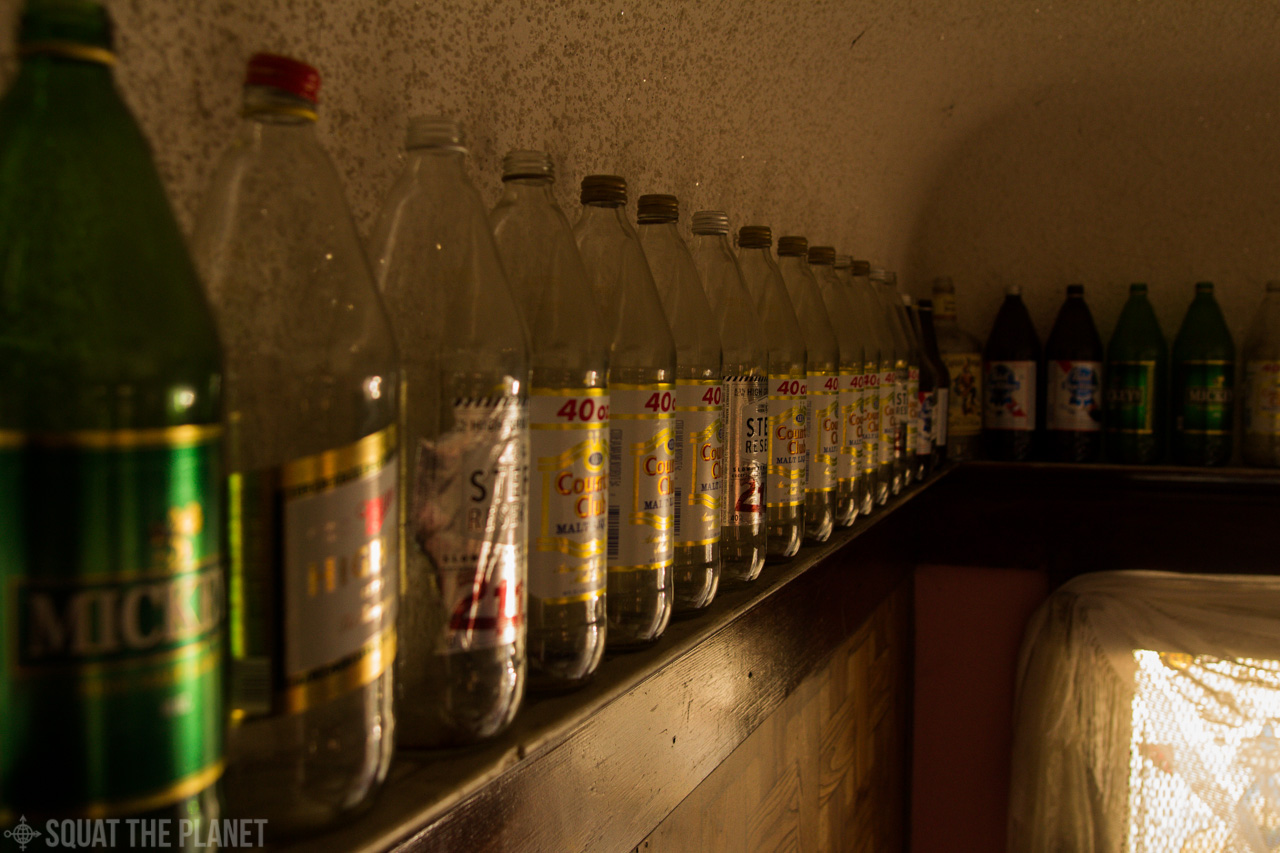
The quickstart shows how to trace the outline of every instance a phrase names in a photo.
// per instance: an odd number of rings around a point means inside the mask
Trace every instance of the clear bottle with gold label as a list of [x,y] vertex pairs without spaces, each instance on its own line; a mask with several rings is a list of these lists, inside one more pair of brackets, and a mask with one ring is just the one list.
[[739,259],[744,281],[762,323],[768,348],[768,451],[765,496],[768,558],[785,559],[795,555],[799,550],[805,531],[805,488],[808,470],[808,434],[807,365],[805,339],[777,264],[771,254],[772,236],[769,226],[749,225],[739,229]]
[[933,289],[934,315],[938,349],[951,378],[947,417],[947,453],[949,458],[960,461],[978,458],[981,454],[983,418],[983,398],[982,341],[958,326],[955,287],[952,277],[940,277],[934,280]]
[[895,341],[871,279],[871,265],[865,260],[854,260],[851,269],[851,290],[853,303],[866,318],[868,328],[874,334],[877,345],[874,366],[869,358],[864,368],[864,471],[868,476],[874,506],[885,505],[893,489],[893,458],[892,435],[885,422],[892,421],[892,400],[885,401],[886,393],[892,397],[892,383],[886,392],[885,381],[894,375]]
[[889,486],[888,495],[898,495],[905,487],[906,404],[909,345],[896,313],[897,296],[885,270],[872,267],[869,276],[872,292],[879,305],[881,321],[892,341],[892,362],[884,357],[888,354],[882,352],[882,367],[879,379],[881,402],[881,461]]
[[721,503],[724,499],[723,481],[724,427],[720,337],[693,258],[677,230],[678,200],[674,195],[642,195],[638,201],[638,234],[677,347],[677,369],[673,452],[674,612],[695,613],[713,601],[721,573]]
[[834,525],[836,509],[837,464],[839,452],[838,408],[839,404],[839,347],[822,297],[808,263],[806,238],[799,236],[782,236],[778,243],[778,265],[804,337],[807,356],[807,391],[809,446],[805,504],[805,539],[820,543],[829,538]]
[[607,610],[609,648],[639,648],[657,639],[666,628],[673,606],[674,430],[676,346],[640,243],[625,215],[626,182],[614,175],[589,175],[581,184],[582,212],[573,229],[602,320],[611,337],[608,384],[610,401]]
[[881,351],[884,347],[877,313],[863,286],[869,266],[865,261],[856,261],[846,255],[837,255],[834,267],[838,285],[848,306],[852,322],[863,345],[863,362],[861,370],[853,376],[856,386],[855,407],[850,422],[854,429],[854,439],[859,445],[858,451],[852,454],[858,468],[859,513],[864,516],[872,513],[877,505],[877,494],[880,484],[878,436],[879,415],[878,377]]
[[511,289],[529,329],[531,370],[529,415],[528,584],[528,648],[531,689],[551,690],[570,688],[590,678],[604,654],[606,629],[605,606],[608,475],[608,407],[607,370],[610,339],[602,325],[570,225],[553,194],[554,173],[550,156],[540,151],[510,151],[503,160],[503,193],[489,218]]
[[823,429],[831,431],[837,454],[837,497],[835,523],[841,526],[851,526],[860,513],[862,481],[860,460],[861,444],[860,428],[862,404],[860,382],[865,362],[864,337],[854,310],[835,270],[836,254],[833,247],[815,246],[808,249],[808,260],[836,336],[839,350],[838,406],[834,423]]
[[1242,351],[1244,404],[1243,409],[1243,455],[1245,464],[1268,467],[1280,467],[1280,280],[1266,282],[1266,296],[1259,309]]
[[718,326],[722,347],[724,442],[723,464],[724,480],[721,521],[722,582],[737,583],[755,580],[763,568],[766,546],[765,505],[765,476],[768,463],[768,347],[763,328],[729,241],[728,215],[721,211],[697,211],[693,216],[692,255]]
[[400,551],[400,488],[397,423],[400,369],[392,332],[333,165],[314,134],[319,76],[313,67],[285,57],[259,54],[249,61],[242,132],[217,167],[192,240],[225,345],[229,451],[231,725],[226,792],[229,809],[238,816],[268,819],[273,834],[323,826],[366,801],[386,776],[393,746],[392,686]]
[[409,119],[404,170],[382,206],[371,240],[371,258],[403,363],[406,509],[397,688],[399,744],[411,747],[458,746],[492,737],[509,725],[523,697],[525,676],[526,493],[528,356],[524,325],[498,259],[484,207],[467,174],[465,141],[459,123],[447,117],[422,116]]

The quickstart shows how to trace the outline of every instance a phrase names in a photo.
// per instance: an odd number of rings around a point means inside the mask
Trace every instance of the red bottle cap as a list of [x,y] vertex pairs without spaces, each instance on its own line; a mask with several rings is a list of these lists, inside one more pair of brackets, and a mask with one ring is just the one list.
[[266,86],[284,91],[306,100],[313,104],[317,103],[320,80],[320,75],[317,69],[303,62],[284,56],[266,53],[257,53],[248,62],[245,85]]

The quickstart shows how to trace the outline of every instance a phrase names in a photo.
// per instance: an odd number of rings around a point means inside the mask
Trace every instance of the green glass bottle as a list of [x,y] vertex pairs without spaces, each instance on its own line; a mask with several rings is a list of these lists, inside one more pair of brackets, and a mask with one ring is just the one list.
[[1174,342],[1172,354],[1173,458],[1179,465],[1220,466],[1228,462],[1232,453],[1235,347],[1225,320],[1214,297],[1212,282],[1200,282],[1195,285],[1195,295]]
[[[113,85],[110,24],[100,4],[86,0],[34,0],[24,9],[19,37],[20,70],[0,104],[0,511],[0,589],[4,589],[0,628],[0,826],[47,817],[171,818],[178,819],[205,821],[219,817],[218,781],[223,767],[223,657],[225,601],[221,480],[221,352],[214,324],[144,138]],[[207,836],[207,826],[197,823],[184,845]]]
[[1120,315],[1108,347],[1104,372],[1106,441],[1107,456],[1112,462],[1132,464],[1156,464],[1163,458],[1167,416],[1165,397],[1168,369],[1168,347],[1143,282],[1130,285],[1130,295]]

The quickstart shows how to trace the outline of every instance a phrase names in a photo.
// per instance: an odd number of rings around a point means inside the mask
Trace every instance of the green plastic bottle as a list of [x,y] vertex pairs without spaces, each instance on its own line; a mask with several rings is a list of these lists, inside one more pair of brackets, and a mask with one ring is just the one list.
[[47,817],[170,818],[196,819],[194,844],[220,812],[217,788],[223,765],[223,661],[225,590],[222,547],[221,352],[213,320],[142,134],[114,87],[110,23],[100,4],[87,0],[33,0],[23,12],[19,38],[20,70],[0,104],[0,502],[0,588],[4,599],[0,632],[0,827]]
[[1172,354],[1173,458],[1178,464],[1200,466],[1222,466],[1229,461],[1232,451],[1232,441],[1235,365],[1235,346],[1222,313],[1214,297],[1212,282],[1200,282],[1195,285],[1195,295],[1175,340]]
[[1104,375],[1104,390],[1107,457],[1113,462],[1131,464],[1156,464],[1163,458],[1167,423],[1166,391],[1168,372],[1168,346],[1148,296],[1147,284],[1135,283],[1130,286],[1130,296],[1122,310],[1108,347]]

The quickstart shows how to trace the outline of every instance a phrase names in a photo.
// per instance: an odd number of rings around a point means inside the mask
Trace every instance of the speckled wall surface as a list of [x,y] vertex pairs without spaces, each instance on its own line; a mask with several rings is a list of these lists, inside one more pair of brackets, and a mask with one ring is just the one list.
[[[340,166],[359,225],[366,231],[398,168],[406,114],[439,110],[464,118],[473,139],[473,174],[486,200],[497,200],[500,157],[510,147],[545,147],[558,161],[562,205],[576,217],[576,180],[590,171],[616,171],[630,178],[633,193],[675,192],[688,210],[715,206],[730,210],[734,223],[764,222],[899,269],[908,288],[921,294],[934,274],[956,276],[963,324],[984,336],[1006,283],[1020,282],[1044,335],[1067,283],[1082,280],[1104,333],[1108,335],[1129,280],[1149,280],[1167,334],[1172,338],[1197,277],[1218,281],[1227,315],[1239,334],[1269,277],[1280,277],[1280,50],[1280,6],[1261,0],[1076,0],[1070,3],[1026,0],[828,0],[817,2],[632,0],[108,0],[119,24],[121,85],[151,138],[183,222],[189,224],[217,156],[234,130],[244,60],[256,49],[295,52],[323,72],[321,135]],[[17,0],[0,0],[0,43],[9,45]]]

